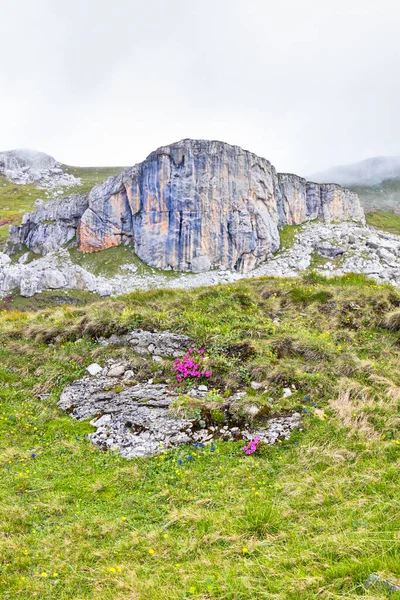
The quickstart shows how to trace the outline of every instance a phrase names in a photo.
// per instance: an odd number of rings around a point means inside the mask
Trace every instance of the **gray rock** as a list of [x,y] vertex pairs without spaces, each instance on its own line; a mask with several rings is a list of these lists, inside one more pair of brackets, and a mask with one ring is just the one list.
[[44,255],[54,251],[75,239],[80,218],[88,206],[87,195],[83,194],[76,194],[70,196],[50,201],[42,204],[30,213],[24,214],[21,226],[10,226],[6,248],[9,253],[19,250],[26,246],[34,252]]
[[336,185],[308,183],[303,179],[291,174],[277,174],[275,168],[266,160],[238,147],[215,141],[197,140],[183,140],[177,143],[157,149],[143,162],[96,186],[86,195],[57,200],[55,205],[44,204],[25,217],[21,226],[11,228],[7,248],[13,250],[25,244],[37,253],[46,254],[76,238],[79,251],[95,251],[126,243],[133,244],[136,253],[145,263],[158,268],[202,273],[220,265],[243,274],[268,260],[279,247],[278,226],[302,223],[317,218],[330,222],[348,220],[364,223],[364,216],[357,195]]
[[86,369],[86,370],[90,375],[94,376],[98,374],[102,371],[102,367],[97,363],[91,363]]
[[390,265],[394,265],[398,262],[396,256],[384,248],[380,248],[377,252],[377,255],[387,263]]
[[[124,457],[129,458],[156,454],[166,449],[183,444],[209,441],[215,436],[216,428],[212,427],[208,430],[204,421],[200,420],[194,421],[172,417],[170,413],[171,402],[177,397],[177,393],[164,384],[154,384],[151,379],[147,383],[131,385],[120,392],[114,391],[114,380],[108,376],[109,370],[107,365],[103,370],[98,364],[97,377],[93,379],[87,375],[65,387],[61,394],[58,406],[69,413],[77,420],[92,418],[91,423],[97,430],[88,437],[97,447],[118,451]],[[295,414],[271,419],[272,427],[257,430],[257,435],[262,436],[266,443],[275,443],[279,437],[288,437],[292,429],[299,426],[300,421]],[[237,439],[252,439],[252,430],[241,430],[236,425],[231,428],[227,425],[220,431],[222,439],[230,440]],[[232,403],[242,397],[243,393],[232,396]]]
[[199,256],[194,257],[191,262],[191,270],[194,272],[204,272],[209,271],[211,267],[211,263],[210,259],[206,256],[202,255],[197,255]]
[[336,257],[344,254],[344,249],[338,246],[331,245],[327,242],[319,242],[315,244],[316,251],[323,257],[335,258]]
[[385,588],[390,593],[395,593],[400,591],[400,586],[393,583],[381,577],[374,574],[370,574],[366,581],[365,587],[368,588],[375,586],[379,586]]
[[7,254],[0,252],[0,266],[5,266],[11,263],[11,259],[10,258]]
[[0,174],[16,184],[23,185],[35,183],[37,187],[53,191],[61,187],[70,187],[80,185],[80,179],[74,176],[64,172],[60,164],[52,157],[44,153],[30,150],[19,149],[10,151],[0,152]]
[[136,352],[140,354],[151,354],[158,357],[180,357],[193,345],[193,341],[187,336],[179,334],[174,334],[167,331],[163,332],[151,332],[138,329],[123,335],[113,335],[108,338],[100,338],[98,342],[105,346],[112,345],[118,345],[129,346]]
[[252,389],[257,390],[261,389],[264,386],[260,383],[255,381],[252,381],[250,385]]
[[26,264],[28,261],[30,257],[30,252],[26,252],[18,259],[18,263],[21,264]]
[[121,365],[118,365],[111,367],[107,373],[108,378],[109,377],[113,377],[114,378],[122,376],[125,372],[126,369],[125,366]]

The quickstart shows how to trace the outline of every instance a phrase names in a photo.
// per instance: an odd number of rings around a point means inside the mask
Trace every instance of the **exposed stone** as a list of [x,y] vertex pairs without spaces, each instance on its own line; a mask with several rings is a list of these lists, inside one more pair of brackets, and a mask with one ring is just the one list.
[[117,365],[111,368],[110,368],[106,375],[109,377],[118,377],[122,376],[125,372],[126,369],[125,366],[121,365]]
[[167,331],[161,332],[151,332],[138,329],[123,335],[117,335],[115,334],[108,338],[100,338],[98,342],[105,346],[112,345],[119,345],[130,346],[136,352],[140,354],[151,354],[158,357],[179,357],[189,349],[193,342],[189,337],[184,335],[171,333]]
[[[95,292],[102,296],[123,294],[131,291],[160,288],[175,288],[186,289],[202,286],[217,285],[222,282],[262,276],[289,277],[296,277],[310,266],[316,244],[325,243],[343,249],[344,254],[335,257],[335,263],[328,262],[317,270],[325,275],[332,276],[342,275],[350,272],[366,274],[380,283],[388,282],[400,288],[400,236],[393,234],[385,234],[374,229],[350,222],[330,224],[317,221],[303,226],[296,236],[293,245],[259,267],[246,274],[229,271],[180,274],[172,277],[167,273],[119,274],[109,278],[94,275],[81,267],[73,263],[68,252],[64,249],[25,264],[12,264],[0,265],[0,298],[16,290],[25,295],[33,295],[47,288],[47,278],[42,274],[56,270],[61,272],[65,279],[65,285],[61,289],[74,289]],[[379,256],[380,250],[389,252],[393,258],[389,262]],[[373,248],[366,244],[371,238],[378,247]],[[155,348],[155,355],[164,356]],[[354,239],[353,243],[346,243],[346,239]],[[146,337],[148,345],[154,342]],[[148,352],[144,346],[142,353]]]
[[[181,444],[211,441],[217,434],[217,427],[207,426],[204,420],[197,418],[193,420],[173,417],[170,412],[171,403],[179,395],[165,384],[154,384],[151,379],[146,383],[131,385],[125,384],[125,390],[118,392],[114,389],[114,378],[108,376],[115,364],[111,362],[103,369],[95,363],[97,376],[93,378],[87,375],[65,387],[57,405],[78,420],[92,418],[91,423],[97,430],[88,437],[98,448],[115,450],[127,458],[152,455]],[[266,443],[275,443],[278,439],[289,438],[290,432],[300,424],[300,415],[296,413],[272,418],[265,426],[252,434],[251,429],[241,429],[236,425],[226,425],[219,432],[220,437],[225,440],[250,439],[257,436],[262,438]],[[245,394],[239,392],[230,399],[232,405]]]
[[366,588],[369,588],[373,586],[379,586],[387,590],[391,594],[395,593],[400,592],[400,586],[385,579],[375,574],[370,574],[367,579],[365,585]]
[[35,183],[40,189],[55,190],[64,187],[70,187],[80,185],[80,179],[63,171],[62,166],[52,157],[44,153],[30,150],[21,150],[15,150],[0,152],[0,174],[16,184],[22,185]]
[[380,248],[377,252],[378,256],[390,265],[394,265],[398,262],[396,256],[384,248]]
[[88,206],[87,196],[83,194],[75,194],[68,197],[61,198],[44,203],[31,212],[24,215],[20,226],[10,226],[6,249],[10,253],[20,250],[25,246],[34,252],[44,255],[57,249],[75,239],[79,219]]
[[11,263],[11,260],[9,256],[8,255],[1,252],[0,253],[0,266],[5,266]]
[[[133,244],[136,254],[146,263],[156,268],[184,271],[204,272],[221,265],[238,272],[246,272],[265,262],[279,247],[278,225],[297,224],[317,218],[327,221],[350,220],[364,222],[364,216],[357,195],[336,185],[308,183],[303,179],[291,174],[278,175],[270,162],[238,147],[215,141],[195,140],[183,140],[177,143],[160,148],[148,156],[145,161],[94,187],[89,194],[61,201],[59,214],[46,204],[40,205],[35,212],[27,216],[20,227],[11,229],[8,246],[11,250],[24,244],[32,250],[44,254],[69,242],[77,235],[78,250],[95,251],[126,243]],[[73,215],[67,206],[73,204]]]
[[341,247],[332,245],[327,242],[320,242],[315,245],[315,249],[321,256],[326,257],[334,258],[343,254],[344,254],[345,250]]
[[262,388],[264,386],[260,383],[255,381],[252,381],[250,384],[251,388],[255,390],[258,390]]
[[102,371],[102,367],[99,364],[95,363],[91,363],[86,369],[86,370],[90,375],[94,376],[101,372]]

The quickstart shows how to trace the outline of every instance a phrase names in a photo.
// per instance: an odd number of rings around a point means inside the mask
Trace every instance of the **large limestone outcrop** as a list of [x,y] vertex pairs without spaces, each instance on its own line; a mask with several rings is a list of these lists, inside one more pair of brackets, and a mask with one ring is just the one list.
[[[13,242],[45,253],[61,243],[66,237],[71,240],[76,227],[77,248],[82,251],[95,251],[126,243],[132,243],[138,256],[145,262],[154,267],[187,271],[204,271],[219,265],[242,272],[250,270],[272,256],[279,246],[278,228],[286,224],[298,224],[318,218],[327,221],[353,220],[364,222],[364,216],[357,195],[336,185],[316,184],[291,174],[278,174],[270,162],[238,147],[215,141],[183,140],[169,146],[162,147],[150,154],[145,161],[94,187],[85,199],[74,201],[74,217],[56,217],[52,230],[40,228],[44,221],[53,221],[44,207],[41,214],[28,215],[21,228],[11,228],[11,237]],[[68,234],[60,233],[56,225],[61,219],[68,223]]]
[[199,271],[221,264],[240,270],[247,270],[264,261],[279,247],[278,223],[276,197],[276,171],[269,162],[237,147],[218,142],[185,140],[153,152],[144,162],[95,188],[89,194],[89,207],[82,217],[78,230],[78,248],[84,251],[98,250],[128,241],[134,242],[136,252],[143,261],[155,267]]
[[70,174],[64,172],[61,164],[57,162],[55,158],[45,153],[27,149],[9,150],[0,153],[0,174],[14,183],[22,185],[35,183],[39,188],[46,189],[54,189],[58,187],[70,187],[80,185],[80,179]]
[[74,239],[80,218],[88,206],[87,194],[75,194],[70,196],[56,199],[45,203],[40,201],[35,211],[24,215],[20,226],[10,226],[6,249],[11,253],[15,250],[21,249],[24,245],[34,252],[44,255],[57,249]]

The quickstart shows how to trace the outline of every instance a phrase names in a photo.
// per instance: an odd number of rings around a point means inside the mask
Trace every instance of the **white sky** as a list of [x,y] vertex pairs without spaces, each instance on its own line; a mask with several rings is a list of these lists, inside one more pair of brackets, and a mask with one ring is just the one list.
[[306,175],[323,168],[378,155],[400,155],[400,3],[392,0],[161,0],[0,0],[0,150],[22,147],[48,152],[64,163],[78,165],[131,165],[144,159],[153,149],[186,137],[223,140],[243,147],[269,159],[280,170]]

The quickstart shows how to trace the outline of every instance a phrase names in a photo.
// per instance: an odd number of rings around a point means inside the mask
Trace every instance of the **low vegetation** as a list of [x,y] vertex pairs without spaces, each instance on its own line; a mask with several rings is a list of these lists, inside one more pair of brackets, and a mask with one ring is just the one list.
[[[171,600],[193,598],[200,600],[283,600],[388,598],[388,590],[363,586],[368,576],[375,572],[396,583],[400,577],[400,479],[400,375],[400,293],[389,286],[379,286],[358,274],[329,280],[311,272],[300,281],[264,278],[211,288],[149,291],[101,301],[90,295],[76,299],[79,305],[45,306],[55,298],[43,294],[42,303],[16,306],[10,299],[0,314],[0,595],[5,600],[109,599]],[[278,414],[296,408],[303,416],[302,430],[273,447],[258,445],[255,452],[246,456],[240,442],[216,442],[213,447],[184,447],[147,459],[128,460],[95,449],[86,437],[92,430],[89,422],[76,422],[55,406],[61,390],[69,382],[83,375],[85,367],[94,360],[101,363],[109,356],[130,356],[128,348],[106,348],[97,343],[98,336],[125,332],[136,327],[174,331],[192,336],[196,348],[206,348],[210,362],[209,401],[215,423],[219,421],[221,403],[237,390],[245,390],[256,404]],[[188,379],[176,383],[172,360],[156,363],[136,359],[138,378],[158,377],[169,373],[180,394],[175,411],[197,410],[187,395]],[[252,380],[263,384],[259,391],[249,387]],[[284,396],[283,388],[290,388],[293,394]]]
[[385,212],[373,212],[369,213],[366,213],[366,218],[367,224],[389,233],[400,235],[400,214]]
[[286,225],[279,230],[280,242],[280,251],[287,250],[293,246],[296,239],[297,235],[302,229],[302,225]]
[[133,245],[121,245],[96,252],[81,252],[76,249],[71,249],[70,254],[71,260],[97,276],[112,277],[132,272],[139,276],[162,274],[165,277],[175,279],[180,277],[180,273],[176,271],[161,271],[148,265],[141,260],[134,251]]
[[385,180],[379,184],[368,186],[354,186],[350,188],[358,194],[365,211],[381,211],[390,213],[393,212],[400,216],[400,179],[393,179],[391,180]]

